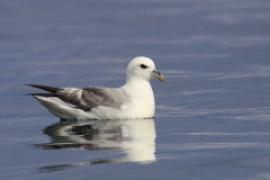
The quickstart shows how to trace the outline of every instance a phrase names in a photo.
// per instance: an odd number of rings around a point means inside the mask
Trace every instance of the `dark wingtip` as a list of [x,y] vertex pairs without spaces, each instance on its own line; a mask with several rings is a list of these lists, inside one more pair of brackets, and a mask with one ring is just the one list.
[[45,97],[55,97],[55,95],[46,93],[28,93],[30,94],[26,94],[34,97],[38,96]]
[[34,84],[25,84],[28,86],[40,89],[53,93],[55,93],[60,90],[64,90],[60,88],[59,88],[46,85]]
[[38,88],[36,87],[40,85],[37,84],[34,84],[28,83],[24,85],[27,86]]

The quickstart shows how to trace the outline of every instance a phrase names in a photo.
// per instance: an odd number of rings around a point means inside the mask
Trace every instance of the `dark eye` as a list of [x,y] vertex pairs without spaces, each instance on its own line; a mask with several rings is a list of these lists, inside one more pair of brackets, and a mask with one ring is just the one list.
[[142,64],[139,66],[143,69],[147,69],[149,67],[147,65],[143,64]]

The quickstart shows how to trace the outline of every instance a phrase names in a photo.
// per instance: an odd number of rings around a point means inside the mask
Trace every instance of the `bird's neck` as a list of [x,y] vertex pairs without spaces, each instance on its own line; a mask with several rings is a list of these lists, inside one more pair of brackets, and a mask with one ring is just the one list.
[[[126,84],[124,86],[125,88],[130,89],[131,92],[142,91],[146,91],[148,90],[152,91],[152,88],[150,82],[147,80],[136,78],[128,78]],[[143,92],[139,92],[141,93]]]
[[148,101],[151,105],[151,106],[153,105],[155,100],[154,101],[154,96],[152,88],[150,82],[147,80],[140,79],[134,78],[132,79],[128,79],[128,80],[124,86],[125,91],[139,103],[145,103],[145,101]]

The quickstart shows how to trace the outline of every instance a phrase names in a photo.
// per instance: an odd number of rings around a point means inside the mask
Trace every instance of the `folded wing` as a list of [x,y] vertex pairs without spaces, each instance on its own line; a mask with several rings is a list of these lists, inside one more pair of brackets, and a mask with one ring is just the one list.
[[57,92],[56,95],[58,97],[62,100],[76,106],[78,108],[82,109],[86,111],[90,111],[93,108],[100,106],[105,106],[109,107],[120,108],[123,101],[122,95],[118,95],[120,94],[116,92],[116,90],[109,89],[95,88],[86,88],[82,89],[65,89]]
[[43,85],[37,85],[31,84],[30,86],[44,90],[50,92],[48,93],[35,93],[31,95],[35,96],[52,97],[56,97],[60,99],[66,103],[74,108],[78,108],[83,110],[86,111],[91,111],[91,109],[99,106],[103,106],[116,108],[120,108],[121,106],[127,98],[127,96],[124,92],[120,92],[116,89],[102,88],[86,88],[82,89],[70,88],[64,88],[64,89]]

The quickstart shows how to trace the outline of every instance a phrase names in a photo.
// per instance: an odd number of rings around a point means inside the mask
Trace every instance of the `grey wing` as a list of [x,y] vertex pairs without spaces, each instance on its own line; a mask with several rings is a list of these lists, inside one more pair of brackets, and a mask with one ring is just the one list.
[[83,89],[65,89],[57,92],[56,95],[61,99],[69,103],[75,107],[82,109],[86,111],[90,111],[93,108],[100,106],[105,106],[109,107],[120,108],[121,106],[124,102],[125,98],[125,94],[113,89],[93,88],[85,88]]

